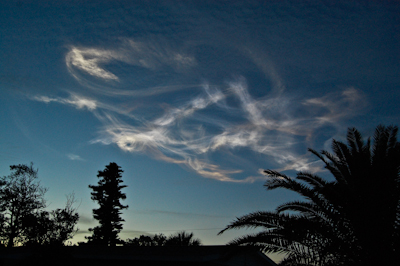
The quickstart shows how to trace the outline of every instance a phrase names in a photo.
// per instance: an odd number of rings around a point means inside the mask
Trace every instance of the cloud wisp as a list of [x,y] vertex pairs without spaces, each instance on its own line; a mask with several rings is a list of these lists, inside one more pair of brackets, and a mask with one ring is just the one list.
[[66,56],[66,60],[68,69],[71,70],[74,68],[76,68],[92,76],[106,80],[117,80],[118,82],[118,77],[112,73],[102,68],[100,64],[105,64],[113,60],[118,60],[121,56],[119,53],[112,51],[96,49],[81,49],[74,47],[70,51]]
[[[325,127],[335,127],[343,121],[357,114],[365,105],[364,95],[358,90],[350,87],[318,97],[304,99],[290,95],[272,64],[264,63],[251,53],[256,66],[272,80],[272,90],[259,97],[253,96],[245,77],[232,78],[230,82],[217,85],[212,85],[207,83],[186,85],[178,81],[194,79],[178,79],[177,85],[164,84],[158,87],[157,82],[145,83],[149,87],[143,86],[134,87],[118,86],[126,81],[118,76],[120,68],[116,67],[114,63],[122,62],[128,66],[135,66],[135,70],[146,69],[147,73],[168,71],[166,73],[192,75],[185,70],[195,68],[198,63],[194,57],[180,47],[157,41],[130,39],[122,39],[118,47],[106,49],[71,46],[66,56],[66,65],[72,76],[87,88],[91,89],[92,97],[86,97],[74,92],[68,98],[41,96],[35,96],[34,100],[46,103],[56,102],[92,112],[103,125],[98,132],[98,137],[92,140],[92,144],[114,145],[127,153],[143,153],[155,159],[183,166],[203,177],[226,182],[252,182],[265,179],[256,166],[249,174],[249,165],[251,161],[245,154],[261,156],[281,170],[296,170],[317,172],[320,168],[297,148],[311,140],[315,132]],[[70,155],[70,160],[80,160],[76,155]],[[142,103],[140,99],[146,99],[147,103]]]
[[[67,69],[76,80],[87,87],[94,87],[98,92],[101,91],[106,94],[114,94],[119,95],[132,93],[132,91],[120,90],[114,88],[112,89],[108,86],[104,87],[98,84],[107,81],[109,86],[113,82],[120,83],[120,78],[112,71],[106,69],[107,65],[117,63],[121,63],[146,69],[153,71],[166,66],[177,72],[181,72],[196,66],[197,63],[194,57],[182,51],[175,47],[170,47],[159,42],[142,41],[126,38],[121,41],[119,47],[107,49],[97,48],[91,48],[71,46],[69,51],[65,57]],[[152,92],[153,93],[164,91],[165,87],[161,86],[159,91],[156,86]],[[171,86],[168,90],[177,90],[181,86]],[[93,81],[90,77],[94,78],[98,81]],[[138,91],[134,94],[140,94]]]
[[[202,93],[184,103],[177,106],[169,105],[151,119],[145,119],[139,110],[134,109],[133,114],[124,110],[120,107],[73,94],[68,98],[50,98],[45,96],[35,97],[35,100],[47,103],[56,102],[91,111],[103,124],[103,129],[99,132],[99,136],[90,142],[106,145],[114,144],[120,149],[127,152],[143,153],[151,156],[156,159],[184,166],[204,177],[227,182],[252,182],[266,178],[259,173],[242,178],[234,178],[233,176],[244,173],[242,169],[232,169],[209,159],[215,154],[239,154],[246,151],[262,155],[280,165],[282,170],[318,171],[319,167],[303,155],[292,150],[298,141],[303,141],[314,131],[326,125],[334,125],[349,116],[355,115],[365,102],[361,93],[354,88],[350,88],[318,98],[306,99],[302,101],[291,101],[282,95],[254,99],[250,94],[245,79],[242,77],[227,84],[225,89],[203,83]],[[293,115],[298,108],[305,108],[309,110],[301,115]],[[69,157],[73,160],[80,159],[75,156]]]
[[91,111],[95,110],[98,106],[97,102],[94,100],[76,95],[74,94],[70,94],[72,95],[68,98],[63,98],[57,97],[59,98],[53,98],[46,96],[37,96],[33,97],[33,100],[46,103],[56,102],[73,106],[77,108],[78,109],[85,109],[85,108]]
[[74,154],[67,154],[67,156],[70,160],[77,161],[86,161],[78,155]]

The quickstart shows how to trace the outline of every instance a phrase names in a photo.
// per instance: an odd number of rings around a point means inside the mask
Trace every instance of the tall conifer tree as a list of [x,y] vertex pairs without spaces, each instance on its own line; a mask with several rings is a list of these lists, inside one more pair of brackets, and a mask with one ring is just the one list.
[[121,217],[121,211],[129,207],[126,205],[121,205],[120,200],[126,199],[126,194],[121,192],[122,189],[128,186],[119,184],[123,182],[122,177],[123,169],[115,163],[109,163],[103,171],[99,171],[97,177],[100,178],[97,185],[88,185],[93,191],[91,194],[91,199],[98,202],[100,206],[98,209],[93,209],[93,215],[96,220],[98,220],[100,225],[88,230],[93,232],[92,236],[88,237],[90,243],[102,245],[113,246],[120,242],[117,234],[123,229],[122,222],[124,221]]

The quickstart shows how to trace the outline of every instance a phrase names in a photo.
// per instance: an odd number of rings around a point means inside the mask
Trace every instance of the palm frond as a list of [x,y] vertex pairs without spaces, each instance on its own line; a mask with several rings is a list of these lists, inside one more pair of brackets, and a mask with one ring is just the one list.
[[286,175],[273,170],[268,169],[263,171],[265,175],[266,174],[269,177],[273,179],[273,178],[282,179],[290,179],[290,177],[286,176]]
[[316,251],[306,246],[300,242],[293,239],[289,239],[283,234],[274,230],[272,231],[265,231],[253,234],[246,235],[235,239],[226,244],[231,245],[255,246],[260,248],[261,251],[268,253],[275,253],[298,254],[302,254],[302,257],[305,257],[307,252],[307,256],[311,256],[311,255],[316,253]]
[[395,147],[397,143],[398,144],[397,140],[398,128],[397,126],[389,126],[387,129],[387,130],[389,133],[388,146],[391,147]]
[[249,234],[241,237],[236,238],[227,243],[227,245],[255,246],[260,248],[261,251],[268,253],[285,253],[290,252],[290,243],[279,235],[273,232],[264,231],[262,232],[253,234]]
[[[315,193],[314,193],[313,189],[295,180],[288,177],[284,179],[278,178],[271,178],[266,181],[264,185],[267,189],[267,190],[271,190],[279,188],[283,188],[297,193],[307,198],[311,198],[313,197]],[[267,170],[265,171],[269,171],[271,170]]]
[[279,227],[281,223],[290,218],[289,214],[277,214],[276,212],[264,211],[257,211],[259,212],[254,212],[247,215],[241,216],[243,217],[238,217],[225,228],[218,233],[218,236],[227,230],[246,228],[253,228],[262,227],[266,229]]
[[321,210],[317,204],[310,202],[296,201],[292,201],[279,205],[276,209],[277,213],[281,213],[286,211],[290,211],[299,212],[299,213],[308,217],[321,217],[325,216],[325,213],[321,211]]
[[347,140],[348,144],[351,148],[351,154],[361,153],[363,150],[364,146],[364,142],[363,142],[361,133],[356,129],[354,128],[349,128],[347,134]]
[[279,252],[287,254],[281,265],[342,265],[383,264],[383,257],[386,262],[399,261],[400,238],[400,144],[397,139],[398,128],[394,126],[378,126],[373,137],[364,141],[361,133],[354,128],[349,129],[347,135],[347,144],[336,140],[332,141],[332,153],[324,150],[320,152],[310,149],[308,150],[319,158],[334,177],[336,181],[329,181],[307,172],[299,172],[295,179],[273,170],[263,171],[270,177],[264,184],[267,190],[282,188],[296,193],[306,200],[304,201],[296,200],[287,202],[278,206],[275,212],[257,212],[238,218],[219,233],[232,229],[249,228],[262,228],[262,232],[237,238],[229,243],[233,245],[255,245],[265,252]]
[[373,158],[377,159],[381,159],[386,157],[386,156],[387,147],[389,139],[389,135],[392,130],[391,128],[385,128],[385,127],[381,125],[376,128],[374,136],[373,135],[374,140],[374,144],[372,149],[373,154]]
[[314,187],[321,188],[325,186],[328,182],[320,177],[307,172],[298,172],[296,178],[304,181],[308,183]]
[[322,157],[324,158],[325,168],[331,172],[335,179],[338,183],[345,183],[347,182],[345,176],[341,170],[340,169],[340,163],[339,159],[332,154],[327,151],[323,150],[322,152],[321,150],[321,158],[323,154],[326,158]]
[[[342,177],[344,178],[346,182],[349,182],[349,176],[350,178],[352,173],[351,170],[351,164],[353,163],[353,159],[352,154],[350,150],[347,145],[342,142],[338,141],[333,141],[332,144],[332,149],[337,159],[335,162],[335,165],[340,172]],[[334,162],[333,159],[332,162]]]

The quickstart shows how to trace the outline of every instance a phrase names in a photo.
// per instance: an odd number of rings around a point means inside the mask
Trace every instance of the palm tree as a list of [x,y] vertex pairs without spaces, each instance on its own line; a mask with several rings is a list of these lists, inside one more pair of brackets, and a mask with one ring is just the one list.
[[195,235],[192,233],[186,233],[185,231],[181,231],[168,237],[165,243],[165,246],[200,246],[201,244],[201,240],[193,237]]
[[314,150],[308,149],[319,158],[334,177],[334,181],[328,181],[310,173],[299,172],[295,179],[272,170],[263,171],[271,178],[264,184],[267,190],[283,188],[293,191],[304,197],[307,201],[292,201],[278,206],[275,212],[257,212],[238,218],[219,233],[232,229],[261,227],[265,229],[257,234],[243,236],[233,240],[228,244],[259,246],[264,252],[282,252],[287,254],[286,258],[282,261],[282,265],[393,265],[399,263],[400,245],[400,144],[397,140],[398,127],[393,126],[377,126],[373,139],[364,142],[360,133],[354,128],[349,129],[347,135],[347,145],[342,142],[333,140],[332,145],[333,154],[326,151],[319,153]]

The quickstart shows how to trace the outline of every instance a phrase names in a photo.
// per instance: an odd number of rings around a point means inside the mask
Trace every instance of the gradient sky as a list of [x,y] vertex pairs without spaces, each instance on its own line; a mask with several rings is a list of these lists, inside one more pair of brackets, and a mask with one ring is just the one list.
[[0,175],[9,175],[9,165],[34,162],[43,185],[49,188],[47,195],[50,210],[64,205],[66,193],[75,192],[80,212],[79,231],[74,241],[81,241],[89,228],[96,225],[90,210],[98,206],[91,201],[88,185],[97,183],[97,172],[113,161],[122,167],[129,209],[124,212],[125,223],[122,238],[158,233],[171,234],[178,230],[191,231],[206,244],[223,244],[235,237],[252,231],[231,231],[217,237],[216,233],[236,217],[258,210],[272,210],[280,203],[290,200],[295,196],[285,191],[266,192],[263,187],[264,177],[259,169],[274,169],[292,174],[299,170],[324,173],[316,158],[307,153],[307,148],[329,149],[332,138],[343,139],[348,127],[356,127],[366,136],[371,135],[378,124],[399,124],[400,44],[400,4],[394,1],[57,1],[0,1],[0,106],[1,110],[0,153]]

